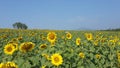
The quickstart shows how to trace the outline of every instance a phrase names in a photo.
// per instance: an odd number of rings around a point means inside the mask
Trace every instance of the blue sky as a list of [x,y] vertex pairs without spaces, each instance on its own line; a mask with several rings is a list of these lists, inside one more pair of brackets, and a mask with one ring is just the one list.
[[102,29],[115,28],[119,28],[120,26],[120,0],[0,0],[0,28],[12,28],[12,24],[16,22],[21,22],[26,24],[31,29],[70,29],[68,30],[75,29]]

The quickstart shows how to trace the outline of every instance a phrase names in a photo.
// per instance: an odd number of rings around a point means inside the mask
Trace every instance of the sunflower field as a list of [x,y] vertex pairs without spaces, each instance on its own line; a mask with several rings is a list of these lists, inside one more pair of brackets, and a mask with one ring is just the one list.
[[120,68],[120,33],[119,31],[115,32],[116,31],[81,31],[63,30],[39,30],[35,29],[31,30],[26,30],[8,29],[0,29],[0,68]]

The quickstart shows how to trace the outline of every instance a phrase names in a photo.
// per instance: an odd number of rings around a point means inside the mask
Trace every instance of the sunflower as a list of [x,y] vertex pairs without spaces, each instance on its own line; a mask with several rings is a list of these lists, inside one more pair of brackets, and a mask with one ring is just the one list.
[[14,46],[16,51],[17,49],[18,51],[18,44],[13,42],[9,43],[7,43]]
[[115,45],[115,41],[113,40],[109,40],[108,43],[109,46],[113,46],[114,48]]
[[11,42],[18,43],[18,39],[17,38],[13,38],[11,41]]
[[12,55],[16,49],[15,50],[15,46],[11,44],[6,44],[8,45],[5,45],[4,49],[4,53],[10,55]]
[[46,37],[42,36],[42,40],[46,40]]
[[25,53],[26,52],[30,51],[34,48],[35,44],[31,42],[25,42],[21,44],[20,47],[20,51]]
[[4,63],[0,63],[0,68],[6,68],[6,65]]
[[69,32],[66,33],[66,38],[69,39],[73,38],[72,37],[72,34]]
[[93,41],[93,44],[96,46],[98,46],[98,40],[94,40],[96,41]]
[[63,59],[61,55],[57,53],[55,55],[54,53],[51,57],[51,63],[56,66],[58,66],[62,64],[63,63]]
[[60,37],[63,39],[65,39],[65,37],[63,36]]
[[6,63],[2,63],[0,64],[0,68],[18,68],[18,66],[13,62],[8,62]]
[[101,55],[99,54],[97,54],[95,55],[97,59],[100,59],[101,57]]
[[14,49],[18,50],[18,44],[16,43],[12,43],[12,45],[16,48]]
[[44,65],[40,68],[46,68],[46,65]]
[[47,48],[47,45],[46,44],[42,44],[38,47],[41,49],[43,49]]
[[13,62],[7,62],[6,65],[7,68],[18,68],[18,66]]
[[49,32],[47,35],[47,37],[48,41],[52,43],[52,42],[56,42],[55,41],[57,37],[56,38],[56,33],[54,32]]
[[107,42],[107,38],[104,38],[100,39],[100,42],[103,43]]
[[81,41],[80,37],[79,39],[78,37],[76,40],[76,45],[80,45]]
[[50,56],[47,54],[43,54],[41,55],[47,59],[47,60],[51,60]]
[[92,33],[86,33],[85,35],[87,39],[88,40],[92,40],[93,38]]
[[120,53],[118,52],[117,54],[118,62],[120,62]]
[[85,54],[82,52],[79,53],[80,58],[85,58]]
[[51,47],[54,46],[55,46],[55,42],[52,42],[50,45]]
[[21,40],[24,38],[21,36],[16,39]]

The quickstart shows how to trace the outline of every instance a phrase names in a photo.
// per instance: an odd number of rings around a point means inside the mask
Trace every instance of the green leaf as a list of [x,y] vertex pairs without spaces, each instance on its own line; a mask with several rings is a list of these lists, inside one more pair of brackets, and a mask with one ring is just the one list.
[[78,65],[76,63],[72,63],[72,67],[76,67]]
[[37,56],[32,56],[34,57],[29,57],[28,60],[30,60],[33,65],[38,65],[39,63],[40,58]]
[[96,49],[92,46],[91,45],[90,49],[93,53],[95,50]]
[[24,62],[22,66],[18,67],[21,68],[31,68],[31,64],[27,61],[25,62]]
[[103,60],[102,58],[100,62],[103,64],[105,63],[105,59],[103,57]]
[[96,68],[95,64],[91,63],[89,64],[89,68]]
[[108,55],[108,58],[111,60],[113,60],[113,55]]
[[94,56],[91,52],[89,55],[91,60],[95,57]]
[[70,65],[69,64],[65,64],[65,68],[70,68]]
[[41,61],[41,65],[44,65],[46,63],[46,59],[44,57],[39,61]]
[[17,58],[19,59],[13,61],[16,63],[17,63],[19,68],[25,63],[25,60],[21,58]]

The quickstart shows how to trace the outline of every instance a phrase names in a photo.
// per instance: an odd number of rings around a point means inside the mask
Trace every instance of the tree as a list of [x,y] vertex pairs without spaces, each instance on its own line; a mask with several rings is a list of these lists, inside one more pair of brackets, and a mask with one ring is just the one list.
[[22,29],[27,29],[28,28],[26,24],[22,24]]
[[20,29],[27,29],[29,27],[27,25],[20,22],[17,22],[13,24],[13,28]]

